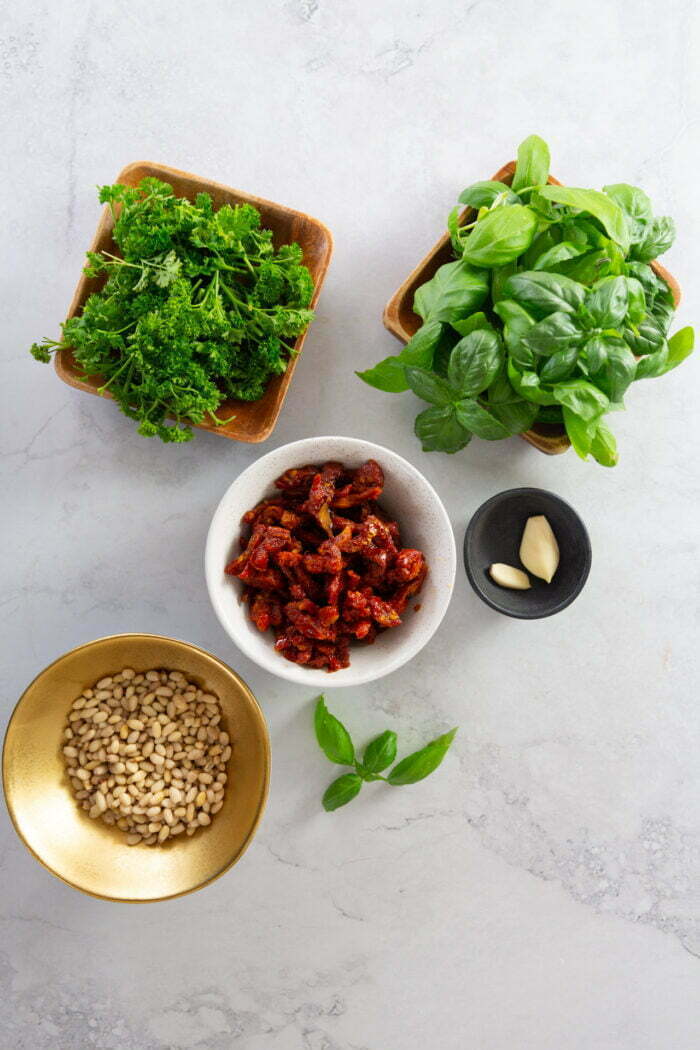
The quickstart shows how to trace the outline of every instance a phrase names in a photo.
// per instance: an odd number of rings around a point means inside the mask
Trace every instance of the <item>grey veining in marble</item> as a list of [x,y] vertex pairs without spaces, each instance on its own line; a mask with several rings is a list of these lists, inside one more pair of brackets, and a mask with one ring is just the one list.
[[[477,443],[456,457],[421,454],[412,436],[413,397],[390,398],[363,387],[351,374],[397,348],[380,323],[384,302],[433,241],[462,186],[496,171],[531,130],[550,140],[555,174],[570,184],[637,183],[678,223],[679,237],[666,262],[684,287],[678,323],[700,322],[697,188],[700,115],[699,6],[684,0],[590,0],[586,4],[501,0],[278,0],[0,3],[0,93],[3,257],[2,444],[4,550],[2,700],[5,717],[25,684],[52,658],[83,640],[118,631],[147,630],[188,638],[233,663],[260,698],[271,726],[274,762],[269,809],[253,846],[237,868],[200,894],[141,908],[84,898],[48,875],[22,848],[3,813],[0,843],[0,1050],[695,1050],[700,1043],[700,723],[698,699],[698,362],[631,391],[628,411],[614,417],[622,462],[611,472],[568,456],[548,460],[521,442]],[[228,482],[266,448],[313,433],[362,434],[411,458],[443,495],[460,541],[470,513],[491,493],[517,484],[550,487],[572,502],[589,526],[595,555],[589,583],[576,603],[550,622],[509,621],[480,604],[460,572],[449,614],[428,649],[389,679],[329,698],[361,741],[390,724],[406,750],[457,722],[462,730],[438,775],[411,789],[372,785],[346,810],[324,815],[318,800],[333,771],[318,754],[310,727],[312,693],[262,673],[234,650],[208,606],[201,554],[209,518]],[[94,187],[144,156],[189,169],[315,214],[332,228],[337,245],[318,313],[276,432],[262,449],[200,433],[189,446],[166,447],[140,438],[112,406],[72,391],[27,356],[28,343],[57,331],[98,216]]]

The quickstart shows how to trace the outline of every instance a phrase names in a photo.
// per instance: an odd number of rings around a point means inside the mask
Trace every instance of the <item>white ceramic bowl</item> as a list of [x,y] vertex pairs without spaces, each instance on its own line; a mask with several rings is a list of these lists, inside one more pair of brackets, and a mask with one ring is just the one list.
[[[359,439],[333,436],[303,439],[283,446],[259,458],[231,484],[217,507],[208,533],[205,556],[206,581],[212,605],[222,625],[239,649],[263,668],[287,680],[316,687],[352,686],[378,679],[402,666],[422,649],[442,621],[450,600],[456,572],[456,553],[452,527],[442,503],[434,489],[412,464],[387,448]],[[223,572],[226,564],[239,553],[240,520],[245,512],[274,492],[273,481],[287,469],[334,460],[356,467],[371,457],[377,460],[385,472],[385,487],[379,504],[398,521],[404,546],[422,549],[430,569],[421,592],[407,609],[400,627],[380,633],[373,645],[350,644],[350,667],[331,673],[294,664],[275,651],[273,632],[261,633],[250,620],[246,606],[241,603],[241,584]],[[413,604],[420,604],[420,611],[414,612]]]

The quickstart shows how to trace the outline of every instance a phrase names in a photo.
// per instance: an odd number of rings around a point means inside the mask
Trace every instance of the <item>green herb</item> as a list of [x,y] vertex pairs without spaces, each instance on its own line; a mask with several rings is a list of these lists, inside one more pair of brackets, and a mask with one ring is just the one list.
[[138,433],[179,443],[192,437],[190,423],[226,423],[216,413],[226,399],[252,401],[261,398],[271,377],[286,371],[294,340],[310,324],[313,283],[297,243],[273,247],[271,231],[262,227],[260,213],[250,205],[223,206],[216,211],[209,194],[199,193],[194,203],[174,195],[172,187],[154,178],[146,178],[135,188],[119,185],[101,187],[100,200],[109,204],[115,220],[113,236],[121,254],[89,253],[85,274],[106,279],[102,290],[88,297],[81,315],[64,323],[62,339],[32,345],[31,352],[39,360],[47,362],[54,351],[70,347],[86,376],[102,376],[101,394],[108,390],[125,414],[139,423]]
[[327,811],[332,811],[350,802],[359,792],[364,782],[382,781],[393,786],[397,786],[415,783],[423,779],[436,770],[445,756],[457,732],[456,728],[430,742],[421,749],[407,756],[396,764],[387,775],[382,775],[395,761],[397,749],[397,736],[392,730],[386,730],[366,745],[361,761],[357,759],[349,733],[339,720],[327,710],[324,697],[317,698],[314,715],[314,723],[317,741],[326,756],[332,763],[354,767],[354,772],[344,773],[331,783],[323,795],[322,804]]
[[661,376],[678,365],[693,351],[693,331],[688,327],[669,337],[674,311],[673,292],[648,263],[672,245],[675,227],[668,217],[654,217],[650,200],[641,189],[623,183],[607,185],[602,191],[549,185],[549,149],[540,137],[532,135],[521,144],[511,187],[495,180],[478,182],[464,190],[458,200],[472,212],[451,211],[447,226],[456,260],[442,265],[431,280],[416,290],[414,309],[424,322],[402,352],[357,375],[370,385],[390,393],[411,390],[430,405],[416,416],[415,431],[425,451],[458,452],[476,436],[491,441],[522,432],[539,423],[563,425],[577,454],[611,467],[617,460],[616,441],[602,419],[607,412],[623,408],[625,397],[634,380]]

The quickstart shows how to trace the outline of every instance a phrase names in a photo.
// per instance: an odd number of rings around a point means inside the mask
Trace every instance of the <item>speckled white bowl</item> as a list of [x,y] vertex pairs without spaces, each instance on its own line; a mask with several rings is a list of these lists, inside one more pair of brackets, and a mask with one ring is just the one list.
[[[445,615],[453,588],[456,569],[455,541],[449,519],[438,494],[414,466],[387,448],[359,439],[334,436],[303,439],[283,446],[261,457],[243,472],[228,488],[217,508],[208,533],[205,556],[205,573],[210,599],[221,624],[241,651],[263,668],[292,682],[325,687],[353,686],[381,678],[402,666],[419,652],[430,639]],[[224,566],[237,555],[241,515],[274,492],[273,481],[286,470],[306,464],[337,460],[355,468],[371,457],[377,460],[385,472],[385,488],[380,503],[400,524],[403,545],[423,550],[430,570],[416,603],[421,605],[417,612],[409,604],[401,627],[380,633],[374,645],[351,645],[349,667],[330,674],[291,663],[275,651],[272,632],[260,633],[249,619],[246,606],[240,602],[241,584],[224,573]]]

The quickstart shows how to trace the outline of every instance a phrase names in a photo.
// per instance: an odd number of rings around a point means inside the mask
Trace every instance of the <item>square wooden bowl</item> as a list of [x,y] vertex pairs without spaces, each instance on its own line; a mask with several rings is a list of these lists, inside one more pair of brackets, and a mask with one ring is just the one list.
[[[314,284],[314,290],[311,307],[316,305],[331,257],[333,242],[330,230],[319,220],[284,206],[174,168],[147,161],[140,161],[127,165],[114,181],[134,187],[145,177],[155,177],[170,184],[175,194],[193,201],[198,192],[210,193],[216,208],[226,204],[250,203],[260,211],[263,225],[273,231],[275,248],[287,243],[298,242],[303,251],[303,261],[310,271]],[[223,402],[217,411],[224,418],[233,414],[235,418],[220,427],[209,421],[193,425],[231,439],[252,443],[264,441],[273,430],[293,376],[297,360],[307,336],[305,332],[296,339],[286,372],[271,379],[262,398],[251,403],[230,399]],[[55,356],[55,367],[60,378],[71,386],[96,395],[103,380],[98,376],[83,377],[83,371],[70,349],[62,349]],[[88,278],[82,273],[67,314],[69,319],[80,313],[89,295],[99,290],[106,278]],[[104,250],[118,251],[112,237],[113,222],[110,208],[105,205],[90,250],[96,252]],[[108,390],[103,396],[111,397]]]
[[[449,234],[445,233],[437,242],[406,279],[386,305],[383,317],[384,326],[405,344],[424,322],[413,310],[413,302],[416,290],[433,277],[438,268],[454,259]],[[538,423],[518,436],[545,454],[554,455],[565,452],[571,445],[562,425]],[[674,277],[655,260],[651,265],[657,274],[669,285],[676,308],[680,301],[680,288]],[[510,185],[515,171],[515,161],[511,161],[493,175],[492,179]],[[472,221],[475,216],[474,209],[465,209],[460,217],[460,224]],[[547,179],[550,184],[561,185],[558,180],[551,176]]]

